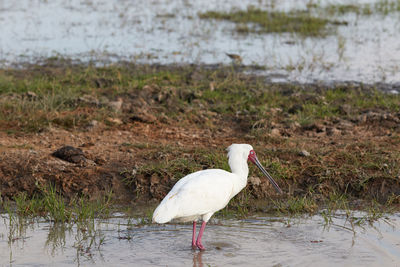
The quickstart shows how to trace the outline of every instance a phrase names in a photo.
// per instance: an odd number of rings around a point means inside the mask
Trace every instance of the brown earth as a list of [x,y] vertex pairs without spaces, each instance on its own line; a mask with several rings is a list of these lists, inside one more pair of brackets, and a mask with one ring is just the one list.
[[[335,122],[330,121],[305,127],[294,125],[289,126],[272,123],[273,129],[261,137],[255,136],[244,130],[240,131],[240,126],[246,127],[247,122],[219,120],[221,127],[214,131],[191,124],[186,127],[180,126],[169,120],[164,123],[157,121],[150,122],[134,121],[126,123],[119,121],[110,127],[98,122],[88,128],[68,131],[56,128],[33,134],[8,134],[0,131],[0,189],[3,197],[11,198],[19,192],[27,192],[29,196],[39,192],[40,185],[53,184],[68,198],[78,194],[86,195],[94,199],[112,190],[116,199],[126,203],[142,200],[158,201],[166,194],[176,181],[167,175],[163,177],[156,173],[137,173],[138,168],[145,163],[174,158],[183,150],[187,158],[195,158],[198,148],[217,150],[221,154],[226,152],[222,149],[233,143],[249,143],[268,150],[286,165],[296,164],[299,168],[293,179],[282,179],[275,177],[285,192],[291,195],[304,194],[309,186],[316,185],[318,193],[329,195],[331,188],[344,188],[352,184],[344,177],[322,183],[317,176],[319,166],[312,164],[308,158],[307,152],[318,153],[323,157],[341,150],[362,153],[367,142],[383,149],[399,149],[399,131],[390,130],[383,125],[397,123],[399,118],[389,114],[369,113],[355,122],[339,120]],[[367,189],[359,192],[360,196],[366,193],[377,198],[394,194],[400,195],[400,173],[392,173],[393,179],[378,178],[371,181]],[[266,181],[257,178],[258,174],[252,168],[249,190],[255,198],[275,197],[274,191]],[[58,158],[51,154],[66,144],[83,150],[84,159],[73,163]],[[340,156],[329,159],[321,160],[324,164],[340,164]],[[295,153],[291,151],[301,151],[307,147],[306,152]],[[271,156],[260,154],[260,158]],[[333,171],[328,165],[326,171]],[[168,148],[159,151],[160,147]]]
[[[9,135],[0,131],[0,179],[2,196],[10,198],[19,192],[24,191],[31,195],[39,190],[37,185],[45,185],[50,182],[61,188],[64,195],[70,197],[79,193],[95,198],[107,191],[112,189],[116,197],[125,200],[134,199],[135,189],[125,185],[123,181],[124,177],[121,173],[127,170],[133,170],[148,160],[149,156],[146,147],[138,148],[124,145],[133,144],[173,145],[179,147],[185,146],[190,147],[203,146],[223,146],[233,141],[229,134],[225,134],[216,139],[207,130],[184,128],[156,123],[149,124],[140,122],[135,122],[128,125],[121,125],[112,129],[99,124],[95,129],[88,131],[68,131],[61,129],[51,129],[42,133],[19,135]],[[77,163],[69,162],[55,157],[51,154],[64,145],[69,145],[82,149],[87,160]],[[141,187],[148,182],[144,181],[142,177],[137,186]],[[169,188],[164,188],[160,194],[165,193]]]

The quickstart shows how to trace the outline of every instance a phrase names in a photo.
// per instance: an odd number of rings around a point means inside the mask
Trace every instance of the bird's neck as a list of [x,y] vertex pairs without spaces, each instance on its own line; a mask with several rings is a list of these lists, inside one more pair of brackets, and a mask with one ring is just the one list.
[[247,179],[249,171],[248,165],[246,160],[243,160],[243,158],[237,157],[231,157],[233,158],[229,158],[229,165],[233,174],[236,174],[237,178],[237,181],[235,182],[234,195],[235,195],[239,192],[245,187],[247,183]]

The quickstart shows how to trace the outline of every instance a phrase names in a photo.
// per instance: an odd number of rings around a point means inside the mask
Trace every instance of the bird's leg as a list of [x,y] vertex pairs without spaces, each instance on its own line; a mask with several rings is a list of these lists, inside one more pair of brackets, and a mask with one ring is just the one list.
[[195,249],[196,247],[196,221],[193,221],[193,227],[192,242],[192,248]]
[[204,222],[203,220],[201,227],[197,238],[196,245],[200,250],[205,250],[205,247],[202,245],[201,240],[206,224],[205,220]]

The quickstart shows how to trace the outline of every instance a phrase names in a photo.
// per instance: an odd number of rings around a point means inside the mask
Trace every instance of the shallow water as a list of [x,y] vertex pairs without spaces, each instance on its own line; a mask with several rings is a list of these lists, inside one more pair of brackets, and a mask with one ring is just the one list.
[[[244,65],[260,65],[268,68],[263,74],[275,74],[270,76],[273,81],[297,81],[301,82],[330,81],[343,81],[400,83],[400,66],[400,12],[383,15],[358,16],[353,13],[337,17],[345,20],[350,24],[337,27],[337,32],[324,38],[304,38],[291,34],[239,34],[234,31],[235,24],[229,22],[198,19],[198,13],[210,10],[221,11],[228,11],[232,9],[245,9],[250,5],[263,9],[271,9],[271,5],[275,2],[275,9],[287,11],[295,9],[305,9],[310,0],[288,1],[263,0],[259,1],[245,0],[240,1],[228,0],[215,1],[173,0],[154,1],[140,0],[135,1],[121,0],[18,0],[14,1],[0,1],[0,28],[2,32],[0,40],[0,61],[5,66],[44,57],[60,56],[87,61],[106,62],[125,60],[136,62],[169,64],[170,63],[197,63],[214,64],[219,63],[230,64],[230,60],[224,53],[236,53],[242,56]],[[335,3],[358,4],[367,2],[372,3],[379,0],[349,1],[322,1],[322,5]]]
[[[66,266],[76,265],[87,266],[93,265],[100,266],[181,266],[315,266],[376,266],[400,266],[400,214],[388,216],[370,225],[352,226],[343,215],[335,215],[332,222],[328,227],[321,215],[294,219],[267,217],[253,217],[243,220],[213,220],[207,227],[202,241],[207,250],[203,252],[193,251],[190,246],[191,238],[191,225],[174,224],[138,226],[138,221],[117,216],[106,220],[97,220],[93,229],[76,225],[69,227],[56,226],[44,221],[37,221],[20,228],[10,228],[8,215],[2,215],[3,220],[0,224],[0,265],[28,266],[39,266],[43,265]],[[360,218],[364,215],[359,213]]]

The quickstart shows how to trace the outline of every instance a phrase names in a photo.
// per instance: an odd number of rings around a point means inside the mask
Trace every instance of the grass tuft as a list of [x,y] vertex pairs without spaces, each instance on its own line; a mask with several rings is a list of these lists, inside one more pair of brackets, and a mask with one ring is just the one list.
[[303,36],[308,36],[317,37],[326,35],[328,32],[327,25],[335,25],[346,24],[345,22],[316,17],[305,11],[277,12],[279,11],[265,11],[251,7],[244,11],[233,11],[226,13],[222,12],[210,11],[204,13],[200,13],[199,17],[203,19],[207,19],[228,20],[238,24],[237,31],[241,33],[257,32],[258,33],[294,33]]
[[44,187],[39,186],[41,193],[28,198],[26,192],[22,192],[16,195],[13,199],[15,201],[15,213],[9,203],[5,202],[0,203],[3,209],[9,213],[11,218],[14,213],[20,217],[27,218],[42,217],[47,219],[56,223],[70,223],[85,222],[100,217],[105,217],[109,215],[109,211],[111,204],[112,192],[110,192],[105,196],[103,198],[96,201],[90,201],[84,197],[76,197],[68,202],[65,199],[59,192],[58,194],[56,187],[52,186]]

